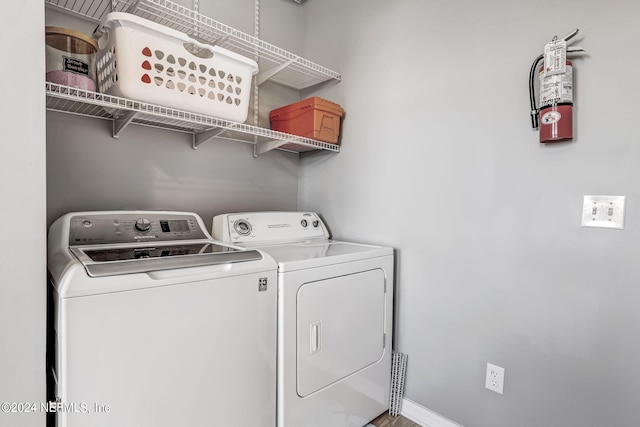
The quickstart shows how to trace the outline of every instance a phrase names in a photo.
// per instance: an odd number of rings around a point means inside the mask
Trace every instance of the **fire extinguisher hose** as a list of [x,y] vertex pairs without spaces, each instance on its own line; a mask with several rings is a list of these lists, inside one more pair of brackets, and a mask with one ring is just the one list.
[[531,111],[530,111],[532,127],[534,129],[538,129],[539,125],[538,118],[538,108],[536,104],[534,82],[535,77],[537,68],[539,63],[543,60],[543,54],[540,54],[534,61],[531,67],[529,78],[529,91],[530,103]]

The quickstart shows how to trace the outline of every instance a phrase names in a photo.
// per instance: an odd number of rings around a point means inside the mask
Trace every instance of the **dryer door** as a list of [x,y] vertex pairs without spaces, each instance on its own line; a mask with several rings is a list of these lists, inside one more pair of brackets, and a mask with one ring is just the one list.
[[384,353],[385,287],[385,274],[380,268],[372,270],[306,283],[299,288],[297,296],[297,392],[299,396],[304,397],[336,382],[380,360]]

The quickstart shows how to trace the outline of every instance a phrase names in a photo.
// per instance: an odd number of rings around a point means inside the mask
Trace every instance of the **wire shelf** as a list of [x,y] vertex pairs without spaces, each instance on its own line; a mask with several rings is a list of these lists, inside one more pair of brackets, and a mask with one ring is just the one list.
[[109,95],[46,82],[46,106],[48,110],[97,118],[112,120],[114,128],[114,137],[118,137],[121,132],[131,123],[156,127],[193,134],[193,144],[194,148],[214,137],[255,144],[255,156],[274,149],[298,152],[317,150],[340,151],[339,145],[324,142],[246,124],[229,121],[186,111]]
[[341,80],[341,74],[238,30],[200,14],[190,9],[167,0],[45,0],[45,4],[57,7],[97,22],[103,21],[106,15],[113,11],[131,13],[185,33],[191,37],[212,45],[217,45],[242,55],[250,57],[258,56],[258,61],[261,72],[257,77],[260,83],[267,80],[299,90],[330,80]]

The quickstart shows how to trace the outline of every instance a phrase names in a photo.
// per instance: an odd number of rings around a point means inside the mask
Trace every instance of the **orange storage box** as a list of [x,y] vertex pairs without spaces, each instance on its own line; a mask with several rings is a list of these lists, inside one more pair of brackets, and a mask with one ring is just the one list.
[[337,143],[339,138],[341,118],[345,111],[337,104],[318,97],[312,97],[300,101],[271,111],[269,115],[272,129],[278,131],[292,134],[330,143]]

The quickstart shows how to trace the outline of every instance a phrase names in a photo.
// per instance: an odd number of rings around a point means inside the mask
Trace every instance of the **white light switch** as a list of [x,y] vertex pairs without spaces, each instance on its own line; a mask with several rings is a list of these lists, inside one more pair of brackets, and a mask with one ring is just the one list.
[[582,216],[582,226],[587,227],[598,227],[605,228],[624,229],[625,202],[626,196],[604,196],[592,195],[590,196],[584,196]]

